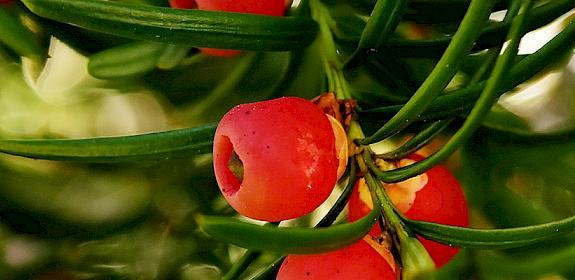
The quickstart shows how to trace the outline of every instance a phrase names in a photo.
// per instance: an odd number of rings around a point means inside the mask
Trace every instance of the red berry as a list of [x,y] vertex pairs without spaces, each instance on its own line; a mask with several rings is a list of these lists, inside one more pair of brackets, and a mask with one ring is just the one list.
[[223,49],[207,48],[200,48],[200,49],[204,55],[205,54],[211,56],[228,57],[232,57],[240,54],[242,52],[238,50]]
[[272,100],[236,106],[223,117],[216,129],[213,154],[216,179],[225,198],[236,211],[245,216],[259,220],[278,221],[299,217],[312,211],[329,196],[335,185],[338,166],[333,129],[327,117],[321,110],[308,100],[294,97],[285,97]]
[[386,250],[383,255],[364,240],[361,240],[354,244],[336,251],[312,255],[290,255],[286,257],[277,275],[277,280],[298,280],[303,279],[326,280],[348,280],[352,279],[373,280],[393,280],[397,279],[395,270],[388,262],[389,251]]
[[194,0],[170,0],[169,3],[171,7],[179,9],[191,9],[196,8],[196,4]]
[[[410,219],[464,227],[468,226],[468,209],[464,194],[458,182],[445,167],[438,165],[423,174],[402,182],[391,184],[383,184],[386,191],[395,205]],[[371,199],[365,183],[358,183],[350,198],[348,218],[352,221],[359,219],[371,211]],[[438,267],[443,266],[456,255],[459,249],[424,239],[419,238],[422,243]],[[400,167],[424,158],[418,155],[412,155],[407,159],[400,161]],[[375,237],[382,232],[377,224],[369,233]]]
[[[221,11],[264,15],[275,16],[283,16],[285,12],[285,0],[196,0],[197,5],[199,10],[204,10]],[[227,50],[207,48],[201,48],[203,53],[214,56],[234,56],[241,52],[237,50]]]
[[285,9],[285,0],[196,0],[199,9],[202,10],[225,11],[230,12],[245,13],[266,15],[275,16],[280,16],[284,15]]

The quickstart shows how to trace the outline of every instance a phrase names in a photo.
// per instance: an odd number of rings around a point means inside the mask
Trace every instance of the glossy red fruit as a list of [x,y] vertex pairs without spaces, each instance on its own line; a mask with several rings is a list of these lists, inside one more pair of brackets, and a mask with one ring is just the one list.
[[[468,209],[464,194],[458,182],[445,167],[438,165],[423,174],[402,182],[393,184],[384,184],[386,191],[397,208],[411,219],[464,227],[468,227]],[[352,222],[368,214],[372,207],[370,194],[365,183],[358,183],[350,198],[348,217]],[[443,266],[456,255],[459,249],[424,239],[419,238],[422,243],[438,267]],[[415,154],[400,162],[401,167],[423,159],[423,157]],[[382,232],[376,224],[369,234],[376,236]]]
[[169,3],[171,7],[179,9],[192,9],[197,7],[195,1],[193,0],[170,0]]
[[[285,12],[285,0],[196,0],[197,5],[200,10],[222,11],[231,12],[266,15],[273,16],[283,16]],[[207,48],[201,48],[201,51],[205,54],[224,57],[235,56],[241,52],[237,50],[231,50]]]
[[348,280],[352,279],[373,280],[393,280],[397,279],[395,268],[391,267],[385,257],[381,255],[378,251],[364,240],[360,241],[350,246],[331,252],[321,254],[309,255],[288,255],[281,266],[276,279],[279,280],[303,280],[307,279],[322,280]]
[[295,97],[285,97],[272,100],[240,105],[232,109],[222,118],[215,132],[213,155],[215,176],[221,191],[228,202],[238,213],[251,218],[268,221],[278,221],[299,217],[312,211],[330,195],[336,183],[336,174],[339,162],[336,156],[334,133],[330,122],[324,113],[310,101]]
[[284,15],[285,9],[285,0],[195,0],[200,10],[226,11],[229,12],[246,13],[276,16],[280,16]]

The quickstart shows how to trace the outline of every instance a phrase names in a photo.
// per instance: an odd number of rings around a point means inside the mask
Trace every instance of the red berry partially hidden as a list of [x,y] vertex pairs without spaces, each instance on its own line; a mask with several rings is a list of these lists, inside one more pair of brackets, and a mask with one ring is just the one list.
[[280,16],[284,15],[285,9],[285,0],[195,0],[200,10],[226,11],[229,12],[246,13],[276,16]]
[[[383,185],[394,205],[410,219],[464,227],[468,226],[468,209],[464,194],[458,182],[445,167],[438,165],[423,174],[399,183]],[[358,183],[350,198],[348,217],[352,222],[368,214],[371,209],[372,203],[368,188],[364,183]],[[424,239],[419,238],[422,243],[438,267],[443,266],[456,255],[459,249]],[[411,155],[410,158],[399,161],[399,167],[404,166],[423,159],[420,155]],[[376,224],[369,234],[376,236],[382,232]]]
[[364,240],[361,240],[354,244],[336,251],[312,255],[290,255],[286,257],[277,275],[277,280],[299,280],[303,279],[326,280],[348,280],[352,279],[373,280],[392,280],[397,279],[395,269],[390,266],[387,259],[383,256],[373,247]]
[[169,0],[169,3],[171,7],[179,9],[191,9],[196,8],[196,4],[194,0]]
[[229,111],[221,120],[216,130],[213,151],[215,175],[221,191],[228,202],[238,213],[251,218],[268,221],[279,221],[299,217],[312,211],[326,200],[336,184],[336,175],[338,164],[333,130],[329,120],[321,110],[308,100],[294,97],[285,97],[272,100],[240,105]]
[[[197,5],[200,10],[222,11],[231,12],[266,15],[273,16],[283,16],[285,12],[285,0],[196,0]],[[228,50],[208,48],[201,48],[203,53],[214,56],[234,56],[241,52],[237,50]]]

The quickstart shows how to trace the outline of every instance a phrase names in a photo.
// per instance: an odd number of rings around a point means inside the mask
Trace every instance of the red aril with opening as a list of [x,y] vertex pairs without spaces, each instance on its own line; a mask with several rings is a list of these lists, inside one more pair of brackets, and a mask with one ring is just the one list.
[[305,99],[294,97],[285,97],[256,103],[238,105],[227,113],[220,122],[215,133],[213,154],[216,179],[225,198],[236,211],[245,216],[259,220],[278,221],[299,217],[312,211],[328,197],[336,184],[338,163],[336,152],[334,132],[328,118],[316,105]]

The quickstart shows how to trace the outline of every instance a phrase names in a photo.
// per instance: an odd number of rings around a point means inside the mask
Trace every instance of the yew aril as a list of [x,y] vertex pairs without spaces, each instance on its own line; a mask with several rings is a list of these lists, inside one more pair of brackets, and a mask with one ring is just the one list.
[[15,4],[15,0],[0,0],[0,8],[2,7],[9,8]]
[[250,218],[272,222],[295,218],[309,213],[323,203],[333,190],[337,180],[338,159],[336,153],[334,132],[328,118],[317,106],[305,99],[294,97],[284,97],[276,99],[248,104],[238,105],[227,113],[221,120],[216,130],[213,150],[214,170],[219,187],[226,200],[239,213]]
[[[242,13],[266,15],[271,16],[282,16],[285,14],[286,4],[284,0],[194,0],[170,0],[170,6],[174,8],[188,9],[195,8],[202,10],[219,11]],[[226,57],[238,55],[242,51],[236,50],[232,50],[208,48],[200,48],[202,53],[213,56],[219,56]]]
[[195,0],[199,9],[202,10],[225,11],[229,12],[246,13],[274,16],[280,16],[284,15],[285,9],[285,0]]
[[172,8],[183,9],[192,9],[197,7],[196,4],[197,3],[193,0],[170,0],[169,3]]
[[276,279],[279,280],[299,280],[303,279],[326,280],[348,280],[352,279],[373,280],[393,280],[397,279],[395,267],[390,265],[389,259],[390,255],[388,250],[384,248],[380,248],[372,242],[369,243],[362,239],[359,242],[335,251],[325,253],[309,255],[288,255],[281,266]]
[[[464,194],[458,182],[445,166],[437,165],[425,173],[402,182],[391,184],[382,184],[388,195],[396,207],[410,219],[464,227],[468,226],[468,209]],[[366,215],[372,208],[371,196],[365,182],[358,181],[349,201],[349,211],[348,216],[349,220],[354,221]],[[422,243],[438,267],[443,266],[456,255],[459,249],[421,238],[419,238]],[[415,154],[399,162],[399,167],[407,165],[423,159],[423,157]],[[369,234],[376,236],[382,232],[376,224]]]

